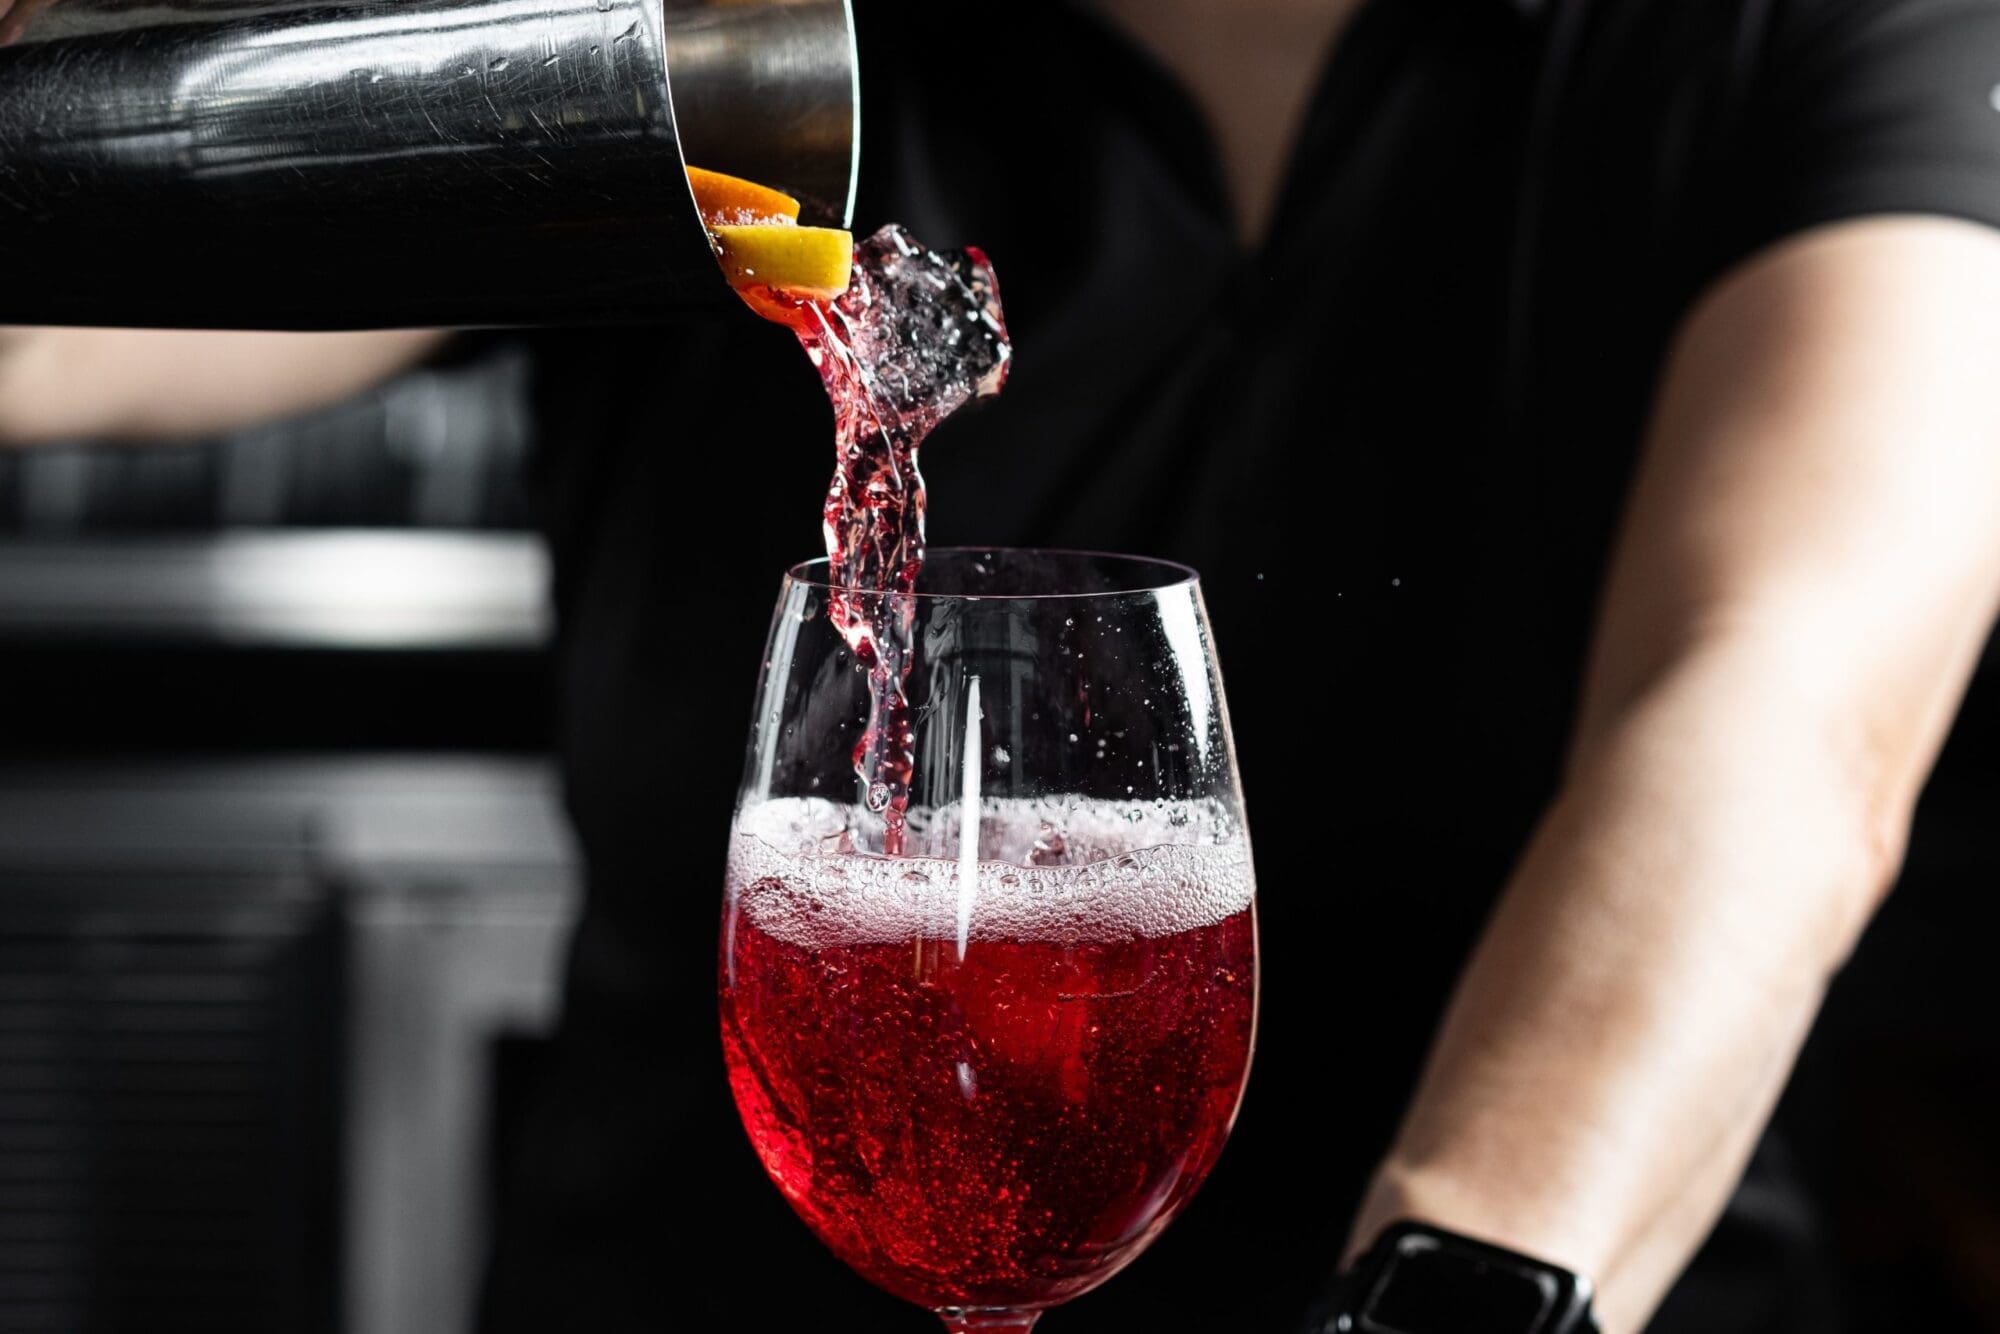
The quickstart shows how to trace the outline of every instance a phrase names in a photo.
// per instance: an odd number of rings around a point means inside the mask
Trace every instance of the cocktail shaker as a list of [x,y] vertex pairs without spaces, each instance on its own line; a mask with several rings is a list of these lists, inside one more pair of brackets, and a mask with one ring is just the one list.
[[20,0],[0,21],[0,323],[309,329],[641,322],[728,299],[682,170],[687,162],[780,186],[802,198],[805,222],[847,223],[858,152],[858,80],[851,10],[843,0]]

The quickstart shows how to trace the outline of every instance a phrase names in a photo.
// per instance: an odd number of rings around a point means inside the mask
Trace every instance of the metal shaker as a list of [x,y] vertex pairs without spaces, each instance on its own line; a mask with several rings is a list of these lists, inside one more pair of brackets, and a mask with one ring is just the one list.
[[846,0],[21,0],[0,23],[0,323],[310,329],[641,322],[728,299],[682,170],[688,162],[783,187],[802,198],[806,220],[844,226],[851,210],[859,141],[857,69],[852,16]]

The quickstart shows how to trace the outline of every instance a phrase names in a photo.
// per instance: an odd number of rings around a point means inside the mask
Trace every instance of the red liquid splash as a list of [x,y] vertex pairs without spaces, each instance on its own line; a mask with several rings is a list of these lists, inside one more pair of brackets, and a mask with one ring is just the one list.
[[[724,941],[723,1031],[729,1075],[742,1118],[768,1171],[800,1215],[845,1263],[890,1293],[926,1307],[1045,1309],[1097,1286],[1130,1261],[1179,1213],[1216,1160],[1235,1116],[1255,1027],[1255,930],[1249,909],[1167,936],[1084,942],[974,938],[962,958],[955,940],[801,944],[769,933],[744,910]],[[811,893],[774,880],[747,887],[743,898]]]
[[914,726],[904,689],[909,667],[914,588],[925,556],[925,493],[917,455],[924,438],[966,401],[1000,392],[1012,360],[995,274],[981,250],[939,253],[918,244],[900,228],[890,225],[858,245],[848,291],[832,301],[795,300],[762,288],[743,294],[754,311],[793,330],[818,369],[834,410],[837,468],[824,505],[823,528],[833,587],[829,614],[868,674],[871,710],[853,758],[868,808],[884,817],[884,852],[900,856],[914,756]]

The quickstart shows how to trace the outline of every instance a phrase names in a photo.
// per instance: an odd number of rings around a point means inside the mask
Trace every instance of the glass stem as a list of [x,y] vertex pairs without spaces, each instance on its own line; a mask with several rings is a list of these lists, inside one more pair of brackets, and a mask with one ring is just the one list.
[[998,1309],[946,1309],[938,1312],[950,1334],[1030,1334],[1041,1314],[1040,1310],[1022,1311]]

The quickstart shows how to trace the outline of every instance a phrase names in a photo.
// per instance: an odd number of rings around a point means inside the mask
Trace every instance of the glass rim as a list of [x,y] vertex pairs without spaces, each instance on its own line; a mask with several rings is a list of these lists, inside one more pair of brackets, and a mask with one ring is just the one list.
[[[927,592],[920,589],[904,596],[918,602],[983,602],[1082,601],[1153,594],[1199,588],[1200,573],[1189,565],[1167,559],[1076,548],[984,546],[947,546],[930,548],[926,556],[926,569],[938,557],[992,557],[1004,555],[1068,558],[1123,564],[1136,571],[1151,570],[1155,577],[1138,577],[1130,581],[1114,580],[1119,586],[1102,589],[1021,593],[951,592]],[[828,576],[829,558],[823,556],[795,563],[785,573],[786,582],[827,591],[887,597],[885,590],[834,585]]]

